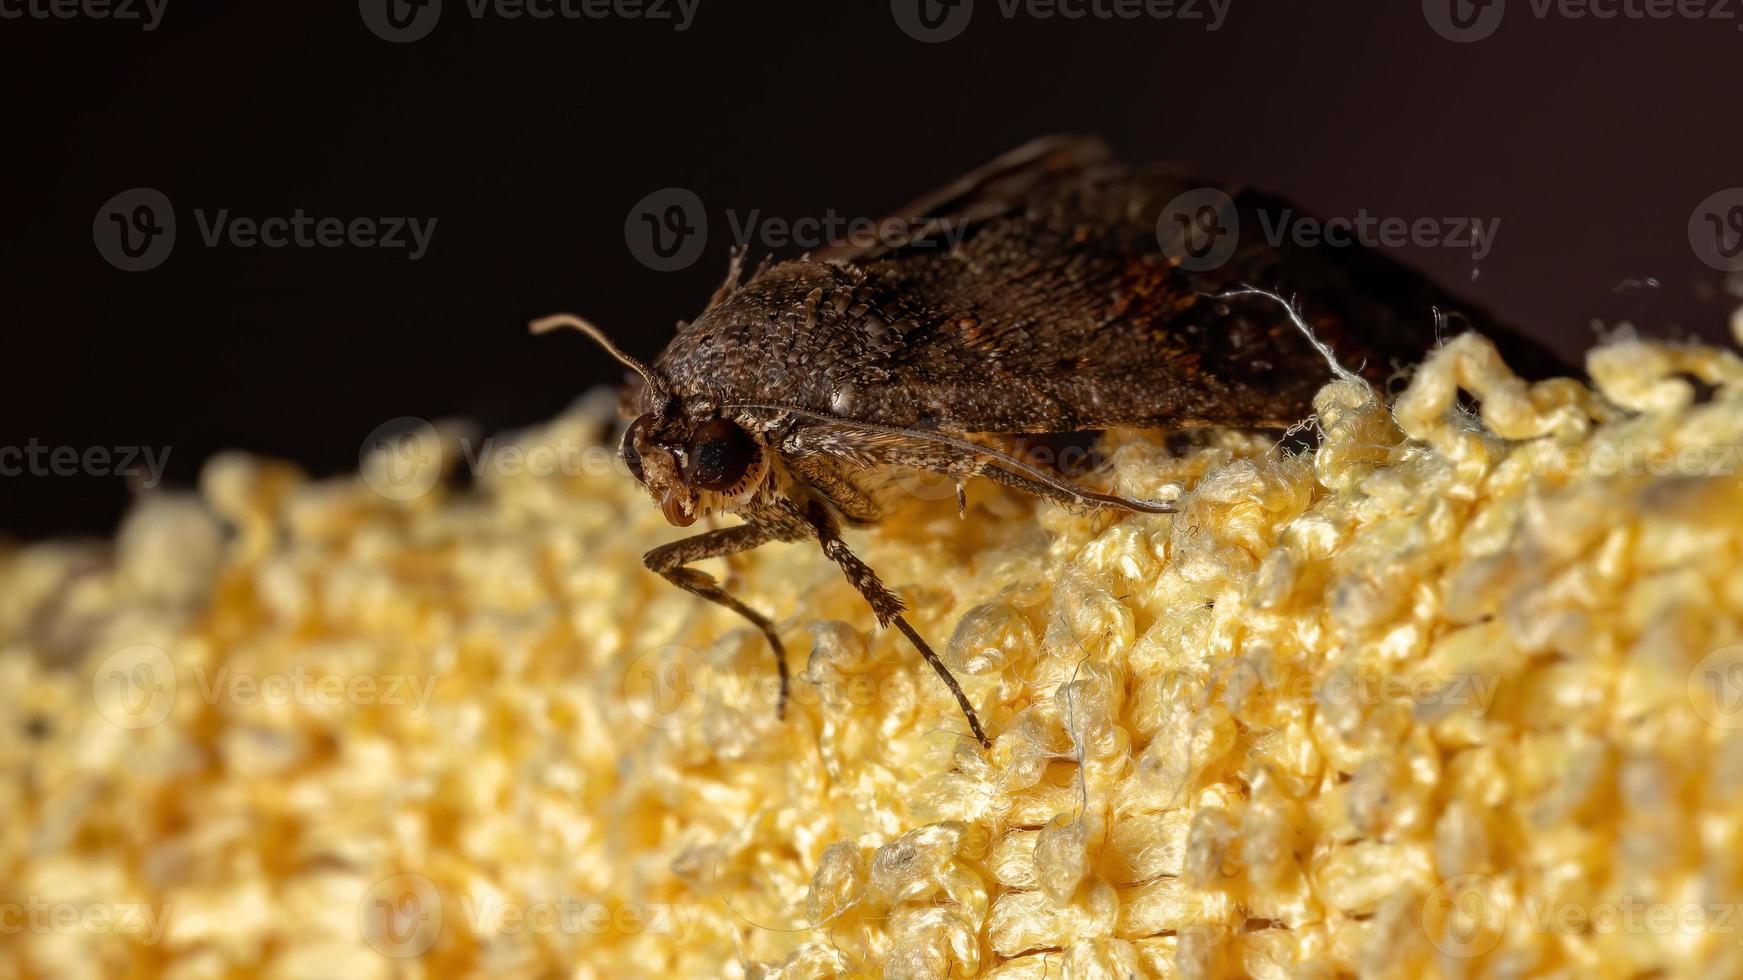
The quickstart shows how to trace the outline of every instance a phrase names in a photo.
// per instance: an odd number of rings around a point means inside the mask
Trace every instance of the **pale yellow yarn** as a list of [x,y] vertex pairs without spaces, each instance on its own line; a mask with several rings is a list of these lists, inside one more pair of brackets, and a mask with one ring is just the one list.
[[[471,489],[395,495],[374,458],[362,478],[310,482],[285,465],[235,455],[210,462],[198,493],[140,503],[114,544],[44,544],[0,554],[0,976],[1101,976],[1743,975],[1743,364],[1721,349],[1626,341],[1590,354],[1593,384],[1518,381],[1483,339],[1465,335],[1436,353],[1388,411],[1366,387],[1338,381],[1318,395],[1319,449],[1291,457],[1255,435],[1224,434],[1172,456],[1151,435],[1115,433],[1106,483],[1145,497],[1185,489],[1178,516],[1076,515],[977,483],[959,520],[952,487],[916,487],[915,507],[850,543],[901,593],[979,707],[995,745],[982,752],[939,681],[898,634],[878,631],[863,603],[813,545],[778,545],[708,567],[779,620],[797,677],[788,721],[774,718],[771,657],[759,634],[642,570],[640,552],[676,536],[634,482],[602,465],[535,467],[533,447],[595,446],[607,400],[493,446]],[[463,466],[458,430],[426,431],[422,451]]]

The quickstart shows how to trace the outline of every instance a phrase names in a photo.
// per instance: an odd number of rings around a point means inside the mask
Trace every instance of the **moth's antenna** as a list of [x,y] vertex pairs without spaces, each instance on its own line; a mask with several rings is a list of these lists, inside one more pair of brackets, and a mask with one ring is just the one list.
[[669,392],[665,384],[651,368],[622,350],[598,328],[589,322],[572,314],[557,314],[531,321],[529,328],[532,334],[543,334],[564,327],[576,329],[594,340],[614,358],[640,375],[648,385],[663,398],[669,398]]

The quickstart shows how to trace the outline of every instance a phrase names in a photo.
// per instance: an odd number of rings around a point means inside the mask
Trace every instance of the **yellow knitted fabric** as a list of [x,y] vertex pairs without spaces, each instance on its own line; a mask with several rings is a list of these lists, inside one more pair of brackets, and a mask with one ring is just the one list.
[[978,706],[994,745],[981,751],[941,683],[899,635],[884,631],[815,545],[773,545],[707,568],[778,619],[796,677],[787,721],[775,719],[772,657],[756,631],[643,570],[640,552],[678,535],[598,446],[608,401],[596,396],[547,426],[494,442],[470,465],[450,429],[411,448],[477,471],[469,489],[406,482],[390,452],[367,459],[362,478],[310,482],[286,465],[234,455],[210,462],[197,493],[142,502],[112,544],[47,543],[0,554],[0,977],[751,976],[1053,977],[1431,975],[1740,976],[1743,956],[1743,360],[1721,349],[1621,341],[1589,355],[1593,384],[1518,381],[1481,338],[1466,335],[1436,353],[1389,409],[1366,387],[1338,381],[1319,393],[1317,452],[1290,457],[1259,437],[1226,433],[1172,453],[1151,435],[1116,433],[1105,484],[1144,497],[1184,488],[1179,515],[1071,514],[985,484],[970,485],[965,521],[949,488],[916,487],[915,507],[850,541],[901,595]]

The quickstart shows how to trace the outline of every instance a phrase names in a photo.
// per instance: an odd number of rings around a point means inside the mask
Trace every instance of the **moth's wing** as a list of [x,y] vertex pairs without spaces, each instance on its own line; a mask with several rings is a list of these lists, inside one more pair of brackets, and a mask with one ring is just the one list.
[[[1514,372],[1531,379],[1576,375],[1579,371],[1546,346],[1483,307],[1453,293],[1416,270],[1392,258],[1385,250],[1357,245],[1349,247],[1306,246],[1286,235],[1277,246],[1255,241],[1238,254],[1223,279],[1231,285],[1235,276],[1292,293],[1319,309],[1328,328],[1348,337],[1354,353],[1365,348],[1406,364],[1416,364],[1433,344],[1469,330],[1479,331],[1495,343]],[[1263,238],[1257,215],[1301,214],[1300,208],[1283,199],[1257,189],[1240,191],[1234,199],[1243,218],[1243,239]]]
[[[807,381],[812,401],[831,401],[858,417],[887,424],[964,432],[1059,432],[1120,426],[1159,427],[1187,424],[1289,425],[1311,414],[1313,396],[1331,377],[1331,367],[1292,320],[1288,308],[1264,295],[1229,295],[1251,285],[1296,300],[1306,323],[1343,363],[1379,386],[1424,358],[1447,335],[1475,327],[1496,341],[1512,365],[1535,378],[1566,372],[1554,354],[1376,249],[1272,245],[1266,232],[1291,205],[1253,190],[1226,186],[1241,230],[1228,261],[1208,270],[1188,270],[1165,253],[1157,227],[1179,195],[1214,185],[1167,166],[1134,171],[1083,171],[1049,177],[1034,185],[1021,210],[974,228],[951,253],[904,254],[868,263],[855,300],[871,323],[914,325],[864,358]],[[835,348],[852,350],[859,338],[836,336]],[[1455,310],[1466,326],[1442,319]]]
[[814,259],[862,262],[939,248],[941,236],[953,237],[990,220],[1021,210],[1040,184],[1110,166],[1111,153],[1105,141],[1095,136],[1056,134],[1038,138],[1000,156],[943,187],[910,202],[878,221],[879,228],[894,220],[908,230],[907,242],[869,241],[835,243],[811,255]]
[[[856,263],[807,261],[782,263],[765,270],[677,337],[656,364],[680,393],[704,395],[722,404],[783,404],[877,425],[955,433],[1029,433],[1197,424],[1288,425],[1311,414],[1313,395],[1331,378],[1331,368],[1279,303],[1262,296],[1228,294],[1249,285],[1294,298],[1315,335],[1372,382],[1385,383],[1398,367],[1418,364],[1440,339],[1437,312],[1456,310],[1498,341],[1511,362],[1555,365],[1541,348],[1456,300],[1386,255],[1359,247],[1306,249],[1271,245],[1264,231],[1288,205],[1253,192],[1229,187],[1241,232],[1226,263],[1194,272],[1166,254],[1156,228],[1178,195],[1208,185],[1169,167],[1132,170],[1094,165],[1049,170],[1015,164],[986,171],[1021,174],[1026,190],[1018,196],[985,195],[1001,178],[975,180],[932,198],[957,202],[1005,201],[999,214],[975,222],[948,252],[908,250]],[[1032,162],[1049,156],[1031,149],[1020,156]]]

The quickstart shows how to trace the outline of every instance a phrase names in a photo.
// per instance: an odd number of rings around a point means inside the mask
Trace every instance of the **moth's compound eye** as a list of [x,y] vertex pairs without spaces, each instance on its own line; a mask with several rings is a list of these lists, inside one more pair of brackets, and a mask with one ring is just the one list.
[[646,415],[637,418],[625,432],[618,453],[635,479],[639,482],[645,483],[645,475],[641,455],[634,444],[637,432],[645,430]]
[[757,447],[743,430],[733,422],[716,418],[702,425],[695,433],[687,449],[683,475],[687,482],[711,491],[725,491],[736,485],[743,477],[756,457]]

